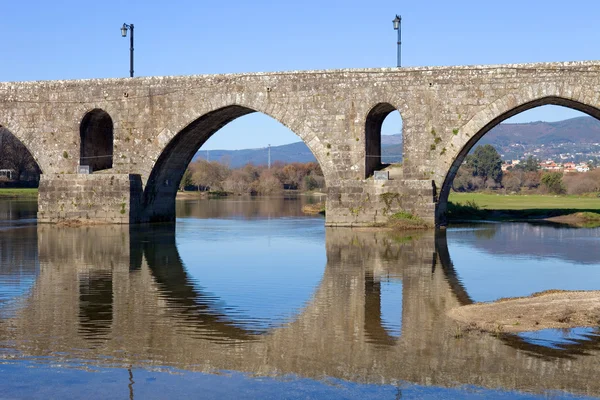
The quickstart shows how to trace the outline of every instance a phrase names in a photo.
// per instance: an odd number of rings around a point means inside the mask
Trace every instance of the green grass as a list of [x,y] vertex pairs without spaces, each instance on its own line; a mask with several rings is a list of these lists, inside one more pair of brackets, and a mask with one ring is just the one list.
[[455,204],[461,204],[465,205],[468,202],[475,202],[481,209],[488,210],[514,210],[555,209],[584,210],[589,211],[600,210],[600,198],[596,197],[584,197],[564,195],[565,196],[543,195],[502,195],[479,193],[451,193],[449,197],[449,201]]
[[416,229],[423,229],[430,228],[427,223],[417,216],[405,211],[400,211],[390,216],[388,219],[387,227],[398,231]]
[[600,221],[600,215],[599,213],[589,212],[583,212],[579,214],[581,218],[587,221]]
[[0,198],[25,198],[30,199],[37,198],[38,192],[38,188],[9,188],[11,189],[0,188]]
[[[499,195],[483,193],[451,193],[449,200],[447,215],[448,220],[496,220],[500,221],[541,219],[569,215],[579,213],[579,218],[593,223],[596,215],[600,209],[600,198],[596,197],[561,196],[547,195]],[[582,218],[582,215],[587,215],[591,218]]]

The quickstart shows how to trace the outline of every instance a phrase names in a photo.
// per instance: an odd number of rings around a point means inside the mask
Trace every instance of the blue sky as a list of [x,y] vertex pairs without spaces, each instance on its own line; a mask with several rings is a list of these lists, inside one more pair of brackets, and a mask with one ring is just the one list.
[[[297,2],[256,0],[219,2],[197,1],[121,1],[85,2],[70,0],[38,1],[6,1],[2,4],[0,81],[9,81],[117,77],[129,76],[129,41],[121,37],[119,29],[123,22],[135,23],[135,76],[207,74],[243,72],[374,67],[394,66],[396,61],[396,35],[391,22],[396,13],[402,15],[402,52],[403,66],[491,64],[599,59],[600,31],[597,26],[600,2],[588,0],[569,2],[554,0],[506,0],[499,3],[474,0],[411,2],[380,0],[375,2],[312,0]],[[208,148],[242,148],[281,144],[297,140],[296,136],[268,117],[257,114],[247,116],[226,126],[207,143]],[[569,110],[545,107],[518,116],[510,121],[557,120],[580,115]],[[400,128],[400,118],[389,117],[383,133],[396,133]]]

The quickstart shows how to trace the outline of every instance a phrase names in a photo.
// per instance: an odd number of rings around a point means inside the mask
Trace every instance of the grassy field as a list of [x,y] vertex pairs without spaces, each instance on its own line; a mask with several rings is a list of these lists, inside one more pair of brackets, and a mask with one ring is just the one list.
[[481,209],[490,210],[556,210],[560,209],[575,210],[585,210],[587,211],[600,210],[600,197],[594,197],[563,196],[543,195],[501,195],[478,193],[451,193],[449,199],[451,203],[464,205],[468,202],[475,202]]
[[0,188],[0,198],[22,198],[33,199],[37,198],[38,192],[37,188],[12,188],[8,189],[4,188]]

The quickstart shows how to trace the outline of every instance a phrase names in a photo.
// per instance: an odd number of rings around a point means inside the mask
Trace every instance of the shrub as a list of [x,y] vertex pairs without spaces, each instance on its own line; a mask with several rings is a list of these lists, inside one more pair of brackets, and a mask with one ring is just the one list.
[[563,176],[562,172],[549,172],[542,175],[541,182],[547,190],[548,192],[556,194],[563,194],[567,192],[562,180]]

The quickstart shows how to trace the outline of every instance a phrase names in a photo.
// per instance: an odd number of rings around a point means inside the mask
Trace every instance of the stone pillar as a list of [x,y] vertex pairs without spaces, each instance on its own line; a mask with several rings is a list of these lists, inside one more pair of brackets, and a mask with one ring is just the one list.
[[381,180],[368,179],[364,180],[349,180],[339,181],[339,185],[329,187],[326,208],[326,226],[369,226],[386,223],[390,216],[400,211],[404,211],[420,217],[431,225],[435,222],[435,212],[434,191],[430,180]]
[[128,174],[41,174],[38,197],[38,223],[83,223],[87,224],[110,223],[125,224],[141,222],[141,208],[142,186],[140,175]]

